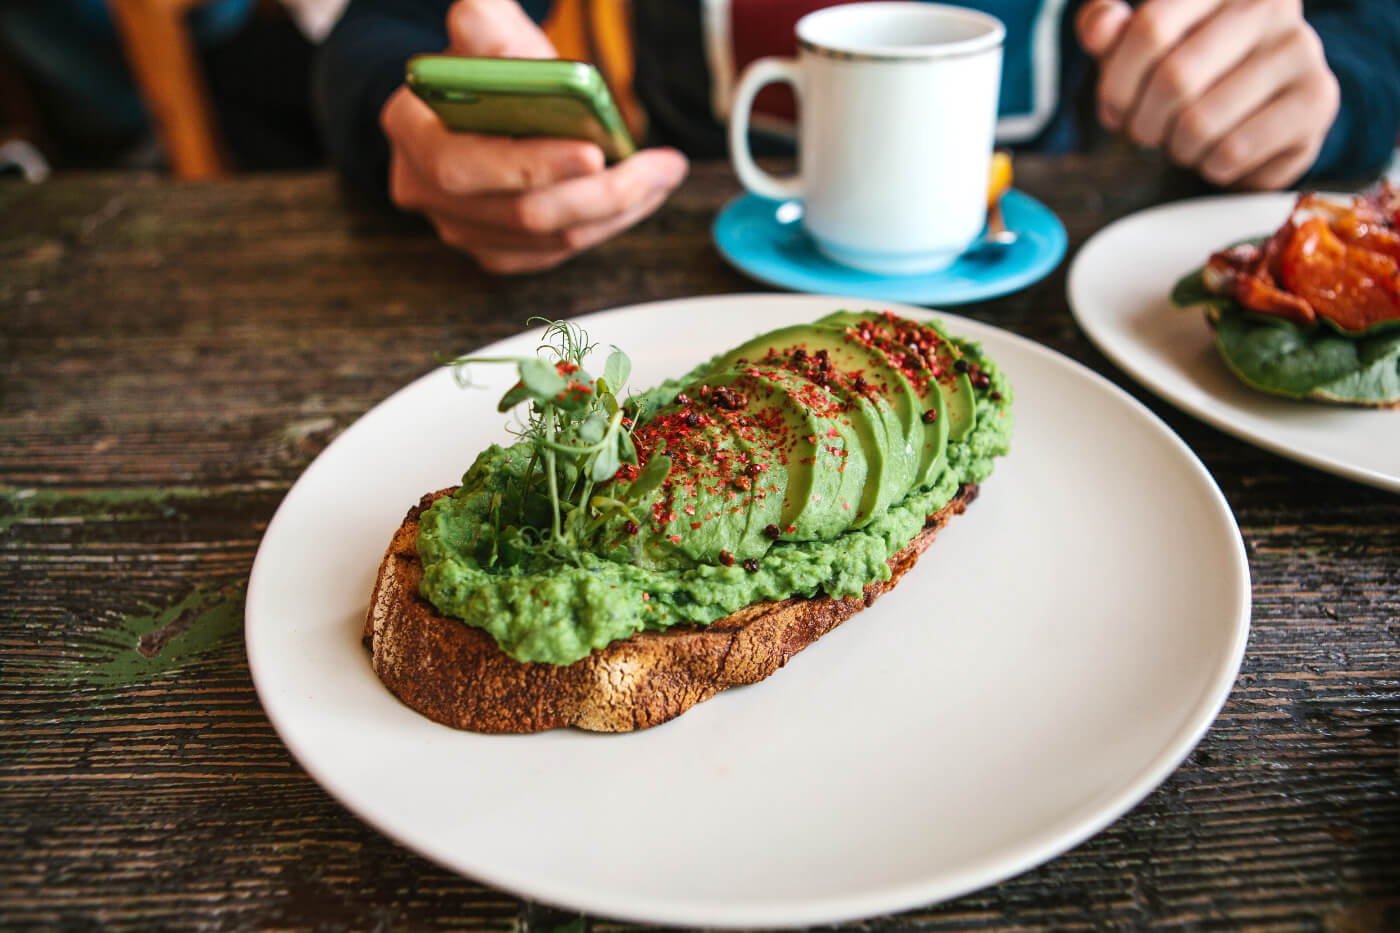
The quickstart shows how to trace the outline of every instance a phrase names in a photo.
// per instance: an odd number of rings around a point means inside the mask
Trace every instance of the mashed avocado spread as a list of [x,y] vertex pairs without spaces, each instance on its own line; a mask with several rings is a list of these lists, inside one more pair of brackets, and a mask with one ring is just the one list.
[[479,455],[452,496],[442,497],[419,518],[418,550],[423,567],[422,595],[442,613],[490,631],[501,649],[519,661],[569,664],[637,631],[711,622],[755,602],[798,595],[855,596],[869,582],[890,578],[887,559],[910,541],[964,483],[983,481],[1010,444],[1011,385],[978,344],[946,336],[936,326],[885,313],[840,311],[814,322],[765,333],[618,407],[608,391],[621,385],[611,358],[606,379],[592,380],[564,353],[538,376],[540,361],[521,362],[522,381],[503,400],[503,407],[535,391],[533,433],[508,448],[494,445]]

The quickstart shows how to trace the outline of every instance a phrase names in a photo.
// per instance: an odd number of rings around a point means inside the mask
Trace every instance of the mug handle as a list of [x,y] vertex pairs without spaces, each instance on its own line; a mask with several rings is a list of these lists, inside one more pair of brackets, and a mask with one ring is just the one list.
[[756,60],[746,68],[736,88],[729,126],[729,143],[732,163],[739,179],[744,186],[755,194],[775,200],[785,200],[800,196],[801,182],[799,175],[779,178],[759,168],[752,157],[748,142],[750,114],[755,96],[767,84],[778,82],[790,84],[795,93],[800,95],[800,79],[797,59],[768,57]]

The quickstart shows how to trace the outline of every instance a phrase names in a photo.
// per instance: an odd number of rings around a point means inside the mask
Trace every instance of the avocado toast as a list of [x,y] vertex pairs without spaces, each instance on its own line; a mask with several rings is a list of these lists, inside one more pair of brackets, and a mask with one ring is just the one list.
[[727,686],[764,679],[801,649],[885,592],[913,565],[945,520],[964,510],[1009,443],[1011,390],[1004,376],[976,345],[948,337],[934,326],[886,314],[838,312],[813,323],[764,334],[624,403],[616,399],[628,367],[616,352],[596,381],[581,369],[585,339],[562,324],[554,327],[566,339],[551,359],[517,361],[523,378],[503,399],[503,408],[530,397],[532,415],[519,444],[485,450],[457,488],[424,496],[397,531],[381,567],[363,632],[379,677],[405,702],[436,721],[481,732],[528,732],[568,725],[601,731],[624,731],[662,723]]

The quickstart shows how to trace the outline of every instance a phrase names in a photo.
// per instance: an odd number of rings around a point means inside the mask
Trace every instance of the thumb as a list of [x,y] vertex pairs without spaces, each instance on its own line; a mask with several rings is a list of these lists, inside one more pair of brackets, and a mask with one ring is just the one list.
[[557,58],[556,51],[544,33],[514,0],[458,0],[448,9],[447,22],[450,54],[470,57]]
[[1091,0],[1077,12],[1075,25],[1077,37],[1085,51],[1094,58],[1101,58],[1114,47],[1132,16],[1132,8],[1123,0]]

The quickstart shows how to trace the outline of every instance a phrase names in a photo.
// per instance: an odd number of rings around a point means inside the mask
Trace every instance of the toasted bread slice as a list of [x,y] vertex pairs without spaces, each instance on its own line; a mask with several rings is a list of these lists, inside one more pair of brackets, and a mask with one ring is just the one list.
[[630,731],[664,723],[729,686],[754,683],[768,677],[798,652],[893,588],[930,544],[939,528],[953,515],[962,513],[978,492],[970,483],[928,521],[918,536],[889,559],[891,579],[867,585],[861,598],[797,597],[754,604],[710,624],[636,633],[567,666],[519,662],[500,650],[488,632],[442,615],[418,594],[422,571],[416,548],[418,517],[435,499],[453,490],[430,493],[411,509],[393,537],[380,568],[363,632],[375,672],[403,702],[431,719],[458,728],[491,733],[529,733],[567,726],[602,732]]

